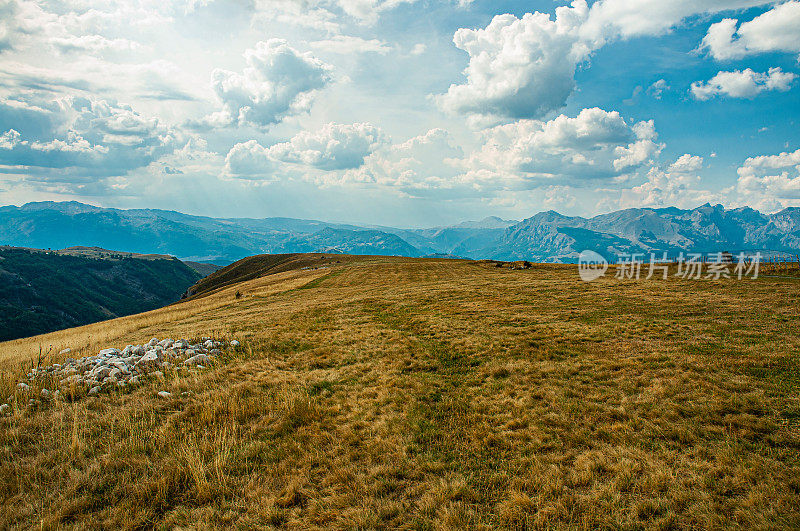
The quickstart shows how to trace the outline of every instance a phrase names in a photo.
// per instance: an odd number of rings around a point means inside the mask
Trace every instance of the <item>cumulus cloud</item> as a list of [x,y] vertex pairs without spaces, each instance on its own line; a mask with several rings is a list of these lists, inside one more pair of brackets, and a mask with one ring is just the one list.
[[621,190],[620,199],[617,207],[621,208],[662,207],[668,206],[693,207],[706,202],[716,202],[720,200],[719,195],[705,190],[697,189],[701,179],[697,173],[703,166],[703,158],[689,154],[684,154],[666,168],[652,167],[648,170],[645,182],[637,186]]
[[346,172],[341,177],[330,176],[327,181],[343,183],[349,182],[374,183],[399,189],[410,195],[418,195],[441,192],[445,193],[456,184],[454,180],[460,170],[460,161],[464,155],[463,150],[455,144],[449,133],[443,129],[432,129],[426,133],[397,144],[384,146],[365,159],[364,167]]
[[558,179],[580,184],[590,180],[618,178],[648,162],[660,153],[663,146],[657,143],[657,135],[652,120],[628,124],[617,111],[608,112],[598,108],[583,109],[575,118],[562,115],[548,122],[524,120],[490,129],[484,132],[484,147],[470,157],[466,179],[487,186],[494,180],[502,186],[504,181],[515,181],[517,186],[534,187]]
[[464,73],[467,79],[465,84],[451,85],[447,93],[439,97],[440,103],[446,110],[490,119],[505,118],[540,118],[563,106],[575,87],[574,74],[577,65],[587,57],[588,49],[581,43],[577,32],[588,11],[586,2],[581,0],[573,3],[573,7],[558,7],[554,21],[549,15],[540,12],[525,14],[521,20],[510,14],[496,16],[485,29],[459,29],[454,36],[455,45],[469,54],[470,60]]
[[737,98],[752,98],[765,91],[779,91],[784,92],[790,90],[798,75],[788,72],[783,72],[781,68],[771,68],[767,73],[758,73],[749,68],[742,71],[721,71],[706,83],[698,82],[692,83],[691,92],[696,99],[703,101],[708,100],[716,96],[727,96]]
[[4,133],[0,137],[0,149],[10,150],[19,145],[21,141],[19,132],[13,129],[10,129]]
[[46,47],[58,53],[95,53],[107,51],[115,52],[135,50],[144,47],[140,42],[121,36],[111,36],[107,34],[124,32],[134,25],[140,29],[151,24],[167,22],[171,19],[166,12],[171,7],[170,3],[147,5],[137,2],[109,1],[100,6],[90,6],[78,1],[68,1],[53,3],[30,0],[0,0],[0,52],[4,49],[26,47],[38,48]]
[[686,173],[695,172],[701,169],[703,164],[703,158],[698,156],[694,156],[690,154],[684,154],[671,164],[668,170],[671,173]]
[[[155,118],[148,118],[136,112],[129,106],[103,100],[73,97],[59,99],[55,104],[38,108],[38,112],[48,115],[53,131],[40,131],[41,137],[24,137],[15,129],[8,129],[0,139],[0,163],[6,166],[4,171],[8,173],[27,173],[32,180],[40,179],[52,182],[69,182],[88,179],[94,176],[109,176],[122,175],[133,169],[145,166],[177,148],[178,135]],[[2,101],[0,108],[8,103]]]
[[231,177],[264,180],[277,180],[276,171],[277,166],[274,160],[269,155],[268,149],[259,144],[256,140],[251,140],[246,142],[234,145],[228,153],[225,159],[225,165],[224,174]]
[[286,117],[309,111],[312,104],[315,91],[322,89],[331,82],[331,67],[308,53],[300,53],[280,38],[257,43],[255,48],[247,50],[244,54],[247,66],[241,73],[218,69],[212,72],[212,88],[222,106],[222,110],[213,114],[207,118],[208,123],[215,125],[246,125],[265,127],[278,123]]
[[464,72],[466,83],[451,85],[447,93],[439,96],[438,101],[445,110],[470,116],[475,123],[482,124],[522,119],[541,119],[563,107],[575,88],[574,72],[599,48],[616,39],[665,33],[693,15],[718,12],[763,5],[765,0],[599,0],[589,7],[586,0],[574,0],[570,5],[557,7],[555,18],[540,12],[528,13],[520,19],[510,14],[496,16],[485,29],[459,29],[454,36],[455,45],[469,54],[469,63]]
[[324,170],[341,170],[357,168],[363,165],[365,158],[369,155],[379,146],[385,142],[385,137],[379,129],[367,123],[359,123],[348,125],[329,123],[316,132],[301,131],[288,142],[277,144],[269,148],[269,154],[272,158],[286,162],[302,164]]
[[701,50],[706,50],[713,57],[718,60],[738,59],[749,55],[770,52],[800,53],[800,1],[788,1],[753,19],[738,26],[738,20],[728,18],[711,25],[701,45]]
[[286,142],[266,147],[254,140],[236,144],[227,154],[224,174],[234,177],[265,180],[275,180],[289,169],[288,164],[313,170],[329,171],[354,169],[363,166],[367,157],[381,145],[385,143],[385,137],[379,129],[369,124],[359,123],[348,125],[329,123],[316,132],[302,131]]
[[738,179],[736,188],[741,197],[745,197],[767,208],[779,208],[795,204],[800,200],[800,149],[793,152],[785,152],[778,155],[750,157],[737,171]]
[[721,12],[760,6],[770,2],[763,0],[599,0],[592,5],[588,19],[581,29],[582,37],[600,43],[617,37],[628,38],[650,35],[658,35],[666,33],[689,17],[700,14]]

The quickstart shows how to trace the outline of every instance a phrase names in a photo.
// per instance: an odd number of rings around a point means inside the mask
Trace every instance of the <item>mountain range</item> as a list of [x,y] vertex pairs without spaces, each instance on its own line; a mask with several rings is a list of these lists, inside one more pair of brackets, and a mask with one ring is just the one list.
[[691,210],[672,208],[642,208],[622,210],[589,218],[565,216],[553,211],[543,212],[522,221],[509,221],[494,217],[444,227],[410,229],[285,218],[242,219],[222,219],[184,214],[172,211],[143,209],[125,210],[98,207],[76,202],[39,202],[0,208],[0,244],[29,247],[58,249],[75,246],[94,246],[140,253],[170,254],[191,261],[227,264],[250,255],[304,252],[317,252],[418,257],[440,255],[479,259],[522,260],[545,262],[575,262],[582,250],[593,250],[613,261],[621,253],[664,253],[761,251],[767,253],[797,253],[800,248],[800,208],[789,208],[773,214],[765,214],[748,207],[732,209],[707,204]]

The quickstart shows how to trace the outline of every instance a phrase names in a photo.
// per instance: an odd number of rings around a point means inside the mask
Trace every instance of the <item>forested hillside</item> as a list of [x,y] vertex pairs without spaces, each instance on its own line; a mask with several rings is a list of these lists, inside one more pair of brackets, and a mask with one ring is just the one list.
[[177,259],[162,257],[152,259],[115,255],[100,258],[80,256],[26,249],[2,247],[0,251],[0,341],[29,336],[151,310],[179,300],[182,294],[200,278],[200,274]]

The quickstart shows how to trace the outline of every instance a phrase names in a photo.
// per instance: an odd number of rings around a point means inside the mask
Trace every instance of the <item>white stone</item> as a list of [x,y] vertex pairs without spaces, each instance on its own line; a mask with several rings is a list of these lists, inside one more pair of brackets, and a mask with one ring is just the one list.
[[161,360],[156,352],[149,352],[140,359],[135,365],[135,369],[142,373],[146,373],[151,372],[161,367],[162,363]]
[[209,339],[210,340],[206,340],[203,345],[205,349],[210,349],[214,347],[214,343],[213,341]]
[[160,346],[166,349],[172,347],[174,343],[173,340],[169,339],[165,339],[160,342],[159,343]]
[[111,374],[112,368],[107,366],[99,366],[91,372],[90,376],[100,381],[106,378]]
[[18,383],[17,387],[20,391],[27,392],[30,390],[30,386],[27,384],[23,382],[19,382],[21,383]]
[[1,405],[0,406],[0,415],[4,415],[10,413],[11,406],[8,404],[3,404]]
[[121,351],[115,348],[108,348],[100,351],[98,355],[101,356],[119,356],[121,353]]
[[79,385],[83,383],[83,379],[78,374],[73,374],[64,379],[60,382],[62,386]]
[[240,346],[240,342],[236,340],[232,340],[230,343],[230,346],[235,348],[236,347]]
[[163,399],[169,399],[172,395],[172,394],[166,391],[161,391],[157,393],[158,396]]
[[192,366],[200,364],[205,364],[210,363],[210,359],[207,355],[203,354],[198,354],[188,359],[183,364],[187,366]]
[[159,340],[156,338],[152,338],[146,345],[152,347],[158,344]]
[[67,355],[71,353],[71,349],[69,348],[65,348],[59,352],[59,355]]
[[41,392],[42,397],[46,399],[50,397],[51,394],[49,390],[47,389],[42,389]]
[[95,386],[91,388],[89,392],[90,395],[96,395],[100,393],[101,387],[99,386]]

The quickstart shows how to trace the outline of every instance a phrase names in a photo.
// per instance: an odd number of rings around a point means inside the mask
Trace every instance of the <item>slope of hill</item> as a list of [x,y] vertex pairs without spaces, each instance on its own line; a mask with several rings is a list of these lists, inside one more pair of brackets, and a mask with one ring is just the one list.
[[420,256],[446,254],[481,259],[575,262],[580,252],[587,249],[596,250],[610,260],[616,260],[618,254],[632,252],[676,254],[680,252],[765,251],[796,253],[800,250],[800,209],[788,209],[770,216],[748,208],[727,210],[720,206],[705,205],[689,211],[675,208],[651,209],[629,209],[588,218],[563,216],[555,212],[543,212],[520,222],[492,218],[445,227],[418,229],[371,227],[284,218],[248,219],[217,219],[156,210],[127,210],[105,209],[77,203],[32,203],[19,207],[0,207],[0,242],[26,247],[57,248],[81,245],[125,249],[142,254],[169,254],[194,262],[230,263],[247,256],[268,253],[333,252],[368,255]]
[[[194,528],[294,528],[397,529],[798,528],[800,524],[800,428],[797,281],[764,277],[754,281],[615,280],[611,275],[590,284],[580,282],[575,267],[549,264],[518,271],[470,261],[341,256],[319,268],[308,266],[326,257],[296,255],[253,259],[229,268],[226,279],[202,296],[147,313],[0,345],[0,397],[16,396],[0,423],[0,528]],[[25,379],[31,363],[36,364],[40,345],[53,345],[41,363],[60,362],[59,350],[70,346],[72,357],[95,355],[100,349],[145,343],[150,337],[198,340],[206,335],[243,343],[205,371],[171,367],[139,385],[72,401],[41,396],[59,382]],[[235,283],[258,268],[270,274]],[[32,386],[27,392],[14,387],[22,378]]]
[[151,310],[177,301],[186,289],[200,279],[201,275],[175,258],[152,256],[133,256],[128,253],[117,253],[100,249],[72,249],[56,252],[4,247],[0,247],[0,341],[29,336]]
[[228,286],[293,270],[321,270],[352,261],[354,257],[335,254],[310,254],[292,253],[294,254],[270,255],[258,255],[246,258],[219,270],[198,282],[186,291],[186,298],[195,298],[209,295]]

